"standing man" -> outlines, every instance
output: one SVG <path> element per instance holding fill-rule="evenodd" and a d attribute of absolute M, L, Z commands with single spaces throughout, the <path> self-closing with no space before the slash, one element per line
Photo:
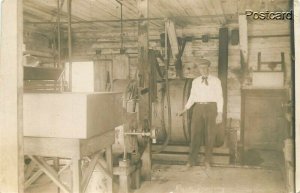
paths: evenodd
<path fill-rule="evenodd" d="M 203 59 L 195 60 L 194 63 L 197 67 L 201 75 L 193 80 L 191 89 L 190 96 L 185 106 L 185 109 L 178 115 L 182 115 L 185 112 L 192 107 L 191 134 L 191 138 L 189 158 L 187 166 L 190 167 L 196 164 L 200 146 L 202 141 L 200 140 L 204 139 L 205 149 L 205 166 L 208 170 L 212 161 L 212 152 L 216 136 L 216 124 L 220 123 L 222 122 L 223 102 L 223 98 L 221 82 L 218 78 L 209 74 L 210 61 Z"/>

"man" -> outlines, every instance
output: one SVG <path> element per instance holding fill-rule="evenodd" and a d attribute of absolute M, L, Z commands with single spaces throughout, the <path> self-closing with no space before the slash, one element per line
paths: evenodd
<path fill-rule="evenodd" d="M 197 162 L 197 158 L 202 139 L 204 139 L 205 147 L 205 165 L 208 170 L 212 161 L 212 152 L 214 145 L 216 134 L 216 123 L 222 123 L 223 102 L 223 98 L 221 82 L 218 78 L 209 74 L 210 61 L 205 59 L 201 59 L 193 62 L 197 65 L 197 67 L 201 75 L 193 80 L 191 89 L 190 96 L 185 106 L 185 109 L 178 115 L 182 115 L 185 112 L 192 107 L 191 134 L 191 138 L 189 158 L 187 166 L 189 167 L 193 166 Z"/>

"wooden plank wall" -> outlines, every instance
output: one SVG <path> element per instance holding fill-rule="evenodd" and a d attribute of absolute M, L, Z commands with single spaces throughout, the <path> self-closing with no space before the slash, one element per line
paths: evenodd
<path fill-rule="evenodd" d="M 257 66 L 257 58 L 258 52 L 262 52 L 262 60 L 275 61 L 280 59 L 280 53 L 284 51 L 286 60 L 287 71 L 290 75 L 290 39 L 288 36 L 276 37 L 253 37 L 255 36 L 278 35 L 289 35 L 289 23 L 286 21 L 248 21 L 249 67 L 255 70 Z M 120 33 L 117 29 L 112 31 L 79 33 L 73 32 L 74 43 L 73 48 L 74 61 L 91 60 L 95 60 L 95 58 L 102 60 L 113 60 L 119 54 L 120 48 Z M 240 105 L 241 101 L 241 94 L 240 90 L 241 86 L 239 79 L 241 78 L 240 63 L 240 50 L 239 45 L 233 45 L 229 44 L 229 61 L 228 84 L 228 118 L 231 118 L 240 120 L 240 115 L 241 109 Z M 195 40 L 187 43 L 183 56 L 184 72 L 185 77 L 193 78 L 198 75 L 193 66 L 192 61 L 192 57 L 205 58 L 212 62 L 211 68 L 212 74 L 217 76 L 218 52 L 218 38 L 212 39 L 205 43 L 200 40 Z M 130 78 L 134 78 L 138 63 L 137 54 L 137 26 L 135 27 L 125 27 L 124 32 L 124 47 L 127 51 L 130 65 L 129 72 Z M 219 30 L 219 26 L 215 25 L 209 25 L 207 26 L 187 26 L 183 28 L 176 27 L 176 31 L 177 35 L 182 37 L 187 36 L 200 37 L 207 34 L 211 37 L 218 37 Z M 160 43 L 160 34 L 165 29 L 150 28 L 149 37 L 149 48 L 159 50 L 161 50 Z M 238 29 L 238 24 L 229 24 L 229 35 L 231 35 L 231 29 Z M 42 42 L 42 37 L 38 37 L 35 41 Z M 96 57 L 96 51 L 101 51 L 101 55 Z M 290 80 L 290 76 L 287 76 L 287 82 Z M 51 54 L 51 50 L 48 46 L 48 50 Z M 45 39 L 43 45 L 46 45 Z"/>
<path fill-rule="evenodd" d="M 281 37 L 253 37 L 255 36 L 278 35 L 285 35 L 289 34 L 289 27 L 288 22 L 284 21 L 266 22 L 255 21 L 248 23 L 249 45 L 249 65 L 254 71 L 257 66 L 257 58 L 258 52 L 262 52 L 262 60 L 280 60 L 280 53 L 284 52 L 286 57 L 287 71 L 290 72 L 290 42 L 289 37 L 285 36 Z M 240 81 L 241 76 L 240 67 L 240 56 L 239 45 L 233 45 L 229 44 L 229 61 L 228 84 L 228 118 L 240 120 L 241 104 L 241 94 L 240 90 L 241 86 Z M 218 53 L 218 39 L 210 39 L 207 43 L 201 41 L 203 40 L 195 40 L 187 43 L 183 57 L 184 71 L 184 75 L 187 77 L 193 77 L 197 76 L 195 69 L 193 69 L 192 59 L 193 57 L 209 59 L 212 63 L 211 70 L 213 75 L 217 75 Z M 219 30 L 219 26 L 188 26 L 184 28 L 177 28 L 176 32 L 180 37 L 187 36 L 200 37 L 203 35 L 207 34 L 212 37 L 218 37 Z M 138 32 L 134 31 L 126 33 L 125 42 L 124 46 L 130 54 L 130 69 L 136 69 L 137 60 L 136 49 L 138 44 L 134 41 Z M 101 43 L 101 49 L 103 54 L 102 57 L 111 57 L 118 52 L 120 43 L 111 43 Z M 94 51 L 91 47 L 91 43 L 76 42 L 75 45 L 75 55 L 84 55 L 86 56 L 93 55 Z M 163 28 L 161 31 L 150 31 L 150 47 L 153 49 L 160 50 L 159 34 L 163 32 Z M 231 35 L 231 30 L 238 28 L 238 25 L 234 25 L 229 26 L 229 35 Z M 115 35 L 110 34 L 110 38 L 118 37 L 117 31 Z M 133 79 L 134 72 L 130 71 L 131 76 Z M 286 78 L 290 81 L 290 75 Z M 131 41 L 126 43 L 126 39 Z M 106 41 L 111 39 L 106 38 Z"/>
<path fill-rule="evenodd" d="M 24 42 L 23 40 L 25 47 L 25 54 L 28 55 L 34 56 L 35 60 L 40 62 L 44 64 L 44 66 L 51 66 L 52 68 L 54 61 L 54 56 L 56 55 L 55 48 L 53 44 L 53 38 L 50 34 L 46 34 L 33 29 L 27 28 L 25 28 L 24 31 Z M 32 61 L 34 59 L 30 58 L 28 62 L 24 63 L 29 65 Z M 28 60 L 28 56 L 26 59 Z"/>

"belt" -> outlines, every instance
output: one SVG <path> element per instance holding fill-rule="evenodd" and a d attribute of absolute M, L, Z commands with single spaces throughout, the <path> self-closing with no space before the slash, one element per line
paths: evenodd
<path fill-rule="evenodd" d="M 216 104 L 216 102 L 197 102 L 194 104 Z"/>

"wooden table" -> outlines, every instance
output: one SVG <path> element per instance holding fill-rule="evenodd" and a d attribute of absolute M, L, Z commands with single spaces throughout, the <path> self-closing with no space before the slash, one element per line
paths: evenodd
<path fill-rule="evenodd" d="M 114 128 L 122 124 L 122 115 L 123 111 L 122 104 L 122 93 L 114 92 L 102 92 L 82 93 L 65 92 L 61 93 L 26 93 L 23 97 L 24 154 L 32 160 L 30 164 L 29 170 L 27 170 L 25 188 L 34 182 L 41 174 L 45 173 L 58 187 L 66 192 L 79 193 L 84 193 L 96 165 L 98 164 L 105 175 L 110 180 L 109 191 L 112 192 L 112 145 L 115 139 Z M 59 178 L 60 173 L 70 167 L 72 171 L 72 187 L 67 187 Z M 68 164 L 61 169 L 56 162 L 52 168 L 45 160 L 45 157 L 56 158 L 57 161 L 60 158 L 71 160 L 69 166 Z M 85 171 L 82 171 L 81 164 L 83 158 L 87 158 L 89 165 Z M 31 165 L 38 166 L 39 170 L 33 174 Z"/>
<path fill-rule="evenodd" d="M 37 165 L 39 169 L 37 172 L 27 171 L 31 173 L 26 176 L 29 176 L 25 183 L 25 188 L 29 187 L 34 181 L 38 179 L 41 174 L 45 173 L 58 187 L 67 192 L 72 193 L 84 193 L 86 189 L 94 169 L 97 164 L 99 165 L 103 173 L 108 180 L 108 192 L 112 193 L 112 172 L 113 168 L 112 161 L 112 144 L 114 143 L 115 137 L 114 130 L 112 130 L 100 135 L 86 139 L 66 138 L 56 138 L 34 137 L 24 137 L 24 154 L 28 156 L 32 160 L 30 165 Z M 66 158 L 71 160 L 70 164 L 65 166 L 57 171 L 48 164 L 43 157 Z M 58 177 L 61 172 L 68 168 L 69 166 L 72 171 L 72 183 L 71 187 L 67 187 Z M 83 157 L 88 157 L 90 161 L 88 166 L 83 172 L 81 168 L 81 162 Z M 105 150 L 105 157 L 100 153 Z"/>

